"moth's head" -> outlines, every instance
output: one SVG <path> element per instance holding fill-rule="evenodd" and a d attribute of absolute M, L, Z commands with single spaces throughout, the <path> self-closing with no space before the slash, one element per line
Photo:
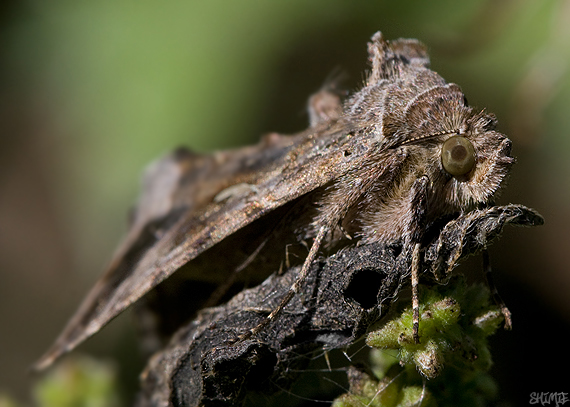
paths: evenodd
<path fill-rule="evenodd" d="M 496 121 L 494 117 L 483 113 L 479 113 L 468 120 L 466 130 L 443 139 L 439 151 L 439 167 L 444 181 L 442 191 L 446 202 L 457 209 L 462 209 L 480 204 L 487 203 L 497 192 L 515 160 L 511 155 L 511 140 L 495 130 Z"/>
<path fill-rule="evenodd" d="M 497 192 L 515 160 L 511 155 L 511 141 L 496 130 L 497 121 L 493 115 L 482 112 L 476 113 L 468 105 L 464 96 L 456 85 L 451 84 L 441 87 L 437 87 L 427 92 L 408 109 L 406 119 L 408 130 L 403 143 L 416 146 L 412 149 L 422 157 L 426 165 L 423 169 L 429 177 L 434 191 L 439 203 L 454 211 L 470 209 L 475 206 L 489 202 Z"/>

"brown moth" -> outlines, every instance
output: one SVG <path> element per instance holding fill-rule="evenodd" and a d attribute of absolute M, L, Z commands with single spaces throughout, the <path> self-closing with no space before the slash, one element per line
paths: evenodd
<path fill-rule="evenodd" d="M 427 227 L 443 217 L 465 212 L 490 203 L 515 160 L 510 156 L 511 141 L 496 130 L 495 116 L 470 108 L 460 87 L 449 83 L 429 68 L 429 59 L 425 46 L 414 39 L 385 40 L 379 32 L 373 36 L 368 48 L 372 69 L 363 88 L 342 104 L 336 94 L 325 89 L 310 99 L 311 127 L 294 136 L 268 135 L 258 145 L 201 156 L 181 149 L 153 164 L 147 171 L 141 200 L 133 215 L 130 230 L 103 277 L 99 280 L 53 346 L 35 366 L 40 369 L 50 365 L 54 360 L 100 330 L 104 325 L 187 263 L 191 266 L 208 253 L 207 265 L 219 260 L 229 268 L 243 269 L 262 251 L 267 238 L 255 241 L 257 249 L 249 251 L 250 257 L 230 266 L 233 249 L 240 239 L 234 237 L 254 224 L 266 220 L 263 227 L 272 228 L 278 223 L 301 239 L 311 242 L 298 279 L 275 310 L 256 328 L 243 334 L 242 339 L 256 333 L 277 316 L 302 285 L 319 250 L 335 247 L 350 239 L 363 243 L 399 243 L 413 248 L 412 281 L 414 316 L 414 336 L 417 342 L 419 320 L 417 290 L 423 234 Z M 196 267 L 192 279 L 219 279 L 212 267 Z M 210 254 L 223 246 L 223 254 Z M 232 239 L 232 247 L 223 245 Z"/>

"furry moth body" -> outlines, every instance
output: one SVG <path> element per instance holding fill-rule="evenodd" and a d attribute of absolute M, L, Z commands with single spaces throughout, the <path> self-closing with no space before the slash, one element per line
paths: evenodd
<path fill-rule="evenodd" d="M 492 115 L 471 109 L 458 85 L 450 84 L 429 68 L 429 59 L 425 46 L 416 40 L 406 39 L 387 41 L 377 32 L 368 47 L 372 69 L 363 88 L 342 104 L 335 94 L 325 89 L 310 99 L 311 128 L 294 136 L 268 135 L 258 145 L 207 155 L 197 155 L 181 149 L 152 165 L 146 174 L 142 197 L 133 217 L 130 231 L 107 271 L 92 290 L 53 346 L 36 365 L 40 370 L 87 338 L 181 267 L 257 220 L 298 199 L 308 202 L 310 217 L 297 229 L 300 239 L 314 239 L 298 279 L 266 321 L 242 337 L 253 335 L 278 315 L 302 285 L 318 252 L 324 245 L 331 247 L 349 237 L 364 243 L 379 242 L 404 244 L 414 248 L 412 275 L 414 318 L 414 337 L 417 342 L 419 320 L 417 290 L 422 238 L 425 228 L 442 217 L 467 211 L 491 201 L 514 160 L 510 155 L 511 141 L 495 130 L 496 120 Z M 149 233 L 150 228 L 161 233 Z"/>

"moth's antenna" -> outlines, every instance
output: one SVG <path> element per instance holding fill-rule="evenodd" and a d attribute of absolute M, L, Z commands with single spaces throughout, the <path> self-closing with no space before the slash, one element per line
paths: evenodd
<path fill-rule="evenodd" d="M 450 131 L 446 130 L 441 132 L 433 133 L 413 138 L 402 142 L 401 145 L 409 144 L 430 138 L 453 134 L 460 134 L 460 130 L 452 130 Z"/>

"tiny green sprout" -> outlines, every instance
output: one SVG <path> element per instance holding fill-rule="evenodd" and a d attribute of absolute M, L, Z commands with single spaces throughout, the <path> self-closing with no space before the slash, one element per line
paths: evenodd
<path fill-rule="evenodd" d="M 420 291 L 420 343 L 415 344 L 412 334 L 413 319 L 411 307 L 404 310 L 400 316 L 380 326 L 371 326 L 366 339 L 367 345 L 373 348 L 370 356 L 372 375 L 353 367 L 349 368 L 349 392 L 335 399 L 334 407 L 370 406 L 381 407 L 398 407 L 418 405 L 427 406 L 483 406 L 497 394 L 496 384 L 487 372 L 493 363 L 486 339 L 495 332 L 503 319 L 502 312 L 491 302 L 489 289 L 482 285 L 466 286 L 463 277 L 454 277 L 446 286 L 422 287 Z"/>
<path fill-rule="evenodd" d="M 407 308 L 400 317 L 386 323 L 383 327 L 371 330 L 366 339 L 367 346 L 379 349 L 393 349 L 398 351 L 401 365 L 412 364 L 426 377 L 432 379 L 439 375 L 447 362 L 455 366 L 474 367 L 486 370 L 492 365 L 487 344 L 487 337 L 495 332 L 503 318 L 496 306 L 490 304 L 488 289 L 480 284 L 467 288 L 462 278 L 455 278 L 448 285 L 422 289 L 420 293 L 420 343 L 416 344 L 412 338 L 412 308 Z"/>

